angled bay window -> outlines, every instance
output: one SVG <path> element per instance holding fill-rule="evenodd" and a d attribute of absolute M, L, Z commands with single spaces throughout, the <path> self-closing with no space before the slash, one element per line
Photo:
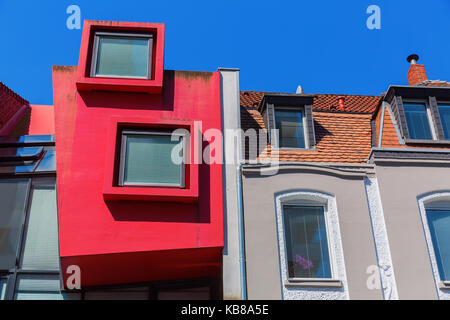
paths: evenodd
<path fill-rule="evenodd" d="M 262 113 L 265 124 L 268 131 L 269 141 L 273 149 L 299 149 L 297 150 L 312 149 L 315 147 L 315 140 L 314 123 L 312 109 L 314 95 L 296 94 L 265 94 L 259 107 L 261 113 Z"/>
<path fill-rule="evenodd" d="M 285 230 L 286 251 L 289 278 L 294 279 L 328 279 L 332 278 L 331 268 L 329 254 L 326 225 L 323 206 L 312 206 L 292 205 L 288 204 L 283 206 Z"/>
<path fill-rule="evenodd" d="M 153 35 L 149 34 L 135 34 L 104 32 L 96 32 L 94 38 L 94 42 L 91 66 L 91 77 L 107 77 L 128 78 L 151 79 L 152 69 Z"/>
<path fill-rule="evenodd" d="M 185 183 L 185 139 L 185 135 L 171 131 L 152 131 L 130 130 L 123 130 L 122 134 L 119 182 L 119 186 L 151 186 L 174 187 L 184 188 Z"/>

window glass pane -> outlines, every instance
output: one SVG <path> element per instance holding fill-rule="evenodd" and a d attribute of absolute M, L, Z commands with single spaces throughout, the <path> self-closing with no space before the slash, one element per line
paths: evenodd
<path fill-rule="evenodd" d="M 99 36 L 98 47 L 96 71 L 96 75 L 111 76 L 120 76 L 143 77 L 147 77 L 149 56 L 149 40 L 145 38 L 110 36 Z"/>
<path fill-rule="evenodd" d="M 22 268 L 36 270 L 59 270 L 58 234 L 56 195 L 55 186 L 51 187 L 39 187 L 33 188 L 31 195 L 31 203 L 29 215 L 28 227 L 25 236 L 25 244 L 22 261 Z"/>
<path fill-rule="evenodd" d="M 37 166 L 36 172 L 49 172 L 56 171 L 56 154 L 55 150 L 48 150 L 45 154 L 44 158 L 40 162 L 38 168 Z"/>
<path fill-rule="evenodd" d="M 275 112 L 276 127 L 279 131 L 279 140 L 280 148 L 305 148 L 305 138 L 303 122 L 303 113 L 300 111 L 289 111 L 279 110 Z"/>
<path fill-rule="evenodd" d="M 22 230 L 23 220 L 24 220 L 29 180 L 27 179 L 11 179 L 9 180 L 0 180 L 0 269 L 10 269 L 15 266 L 20 236 Z"/>
<path fill-rule="evenodd" d="M 134 184 L 171 185 L 181 185 L 182 180 L 181 171 L 181 164 L 174 163 L 171 156 L 173 148 L 181 143 L 181 138 L 177 141 L 171 141 L 171 135 L 138 135 L 128 134 L 125 158 L 124 179 L 124 184 L 132 185 Z"/>
<path fill-rule="evenodd" d="M 408 129 L 411 139 L 420 139 L 431 140 L 432 138 L 430 126 L 428 119 L 426 108 L 425 104 L 415 103 L 405 103 L 404 108 Z"/>
<path fill-rule="evenodd" d="M 450 211 L 432 210 L 427 210 L 427 218 L 429 226 L 438 267 L 441 279 L 446 281 L 450 279 Z"/>
<path fill-rule="evenodd" d="M 323 207 L 314 207 L 292 206 L 288 205 L 283 208 L 284 214 L 288 268 L 289 278 L 331 278 L 331 271 L 328 248 L 326 230 Z"/>
<path fill-rule="evenodd" d="M 438 107 L 441 120 L 446 140 L 450 140 L 450 104 L 439 104 Z"/>
<path fill-rule="evenodd" d="M 18 277 L 16 290 L 15 293 L 15 300 L 63 300 L 64 296 L 61 294 L 60 289 L 61 284 L 58 275 L 19 275 Z"/>
<path fill-rule="evenodd" d="M 7 283 L 7 278 L 0 278 L 0 300 L 4 300 L 5 298 L 6 289 Z"/>

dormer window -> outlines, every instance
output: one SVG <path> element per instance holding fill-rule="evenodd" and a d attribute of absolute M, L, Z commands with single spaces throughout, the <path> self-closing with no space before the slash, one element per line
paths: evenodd
<path fill-rule="evenodd" d="M 153 34 L 133 34 L 105 32 L 95 32 L 91 68 L 91 77 L 137 78 L 138 79 L 151 79 L 152 69 Z"/>
<path fill-rule="evenodd" d="M 265 94 L 259 107 L 264 119 L 265 124 L 268 131 L 268 136 L 272 149 L 305 150 L 312 150 L 315 146 L 314 122 L 313 118 L 312 109 L 314 95 L 298 94 Z"/>
<path fill-rule="evenodd" d="M 415 87 L 391 86 L 384 100 L 389 103 L 392 114 L 397 126 L 400 137 L 405 144 L 450 144 L 450 88 L 444 87 Z"/>

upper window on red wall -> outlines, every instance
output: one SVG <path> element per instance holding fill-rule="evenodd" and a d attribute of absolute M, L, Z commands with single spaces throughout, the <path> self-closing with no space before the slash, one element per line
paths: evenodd
<path fill-rule="evenodd" d="M 124 78 L 151 79 L 152 69 L 153 35 L 149 34 L 134 34 L 106 32 L 95 32 L 90 77 L 105 77 Z"/>

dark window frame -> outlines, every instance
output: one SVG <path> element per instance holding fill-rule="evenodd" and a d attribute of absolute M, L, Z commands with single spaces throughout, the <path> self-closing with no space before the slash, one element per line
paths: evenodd
<path fill-rule="evenodd" d="M 274 106 L 274 110 L 273 121 L 274 129 L 278 130 L 276 137 L 276 144 L 274 144 L 274 148 L 280 150 L 310 150 L 309 141 L 308 125 L 307 123 L 306 108 L 304 105 L 298 106 L 290 106 L 278 105 Z M 277 128 L 276 121 L 276 115 L 277 111 L 300 112 L 302 112 L 302 120 L 304 139 L 304 143 L 305 147 L 282 147 L 279 133 L 282 128 Z"/>
<path fill-rule="evenodd" d="M 152 79 L 153 55 L 153 51 L 154 35 L 149 33 L 132 33 L 116 32 L 96 31 L 94 34 L 93 47 L 92 51 L 91 60 L 90 77 L 95 78 L 108 78 L 131 79 L 145 79 L 150 80 Z M 148 40 L 148 55 L 147 72 L 147 76 L 143 77 L 139 76 L 130 76 L 108 75 L 97 75 L 96 70 L 97 69 L 98 57 L 99 41 L 101 36 L 119 37 L 140 38 Z"/>
<path fill-rule="evenodd" d="M 130 129 L 125 129 L 121 131 L 120 138 L 120 156 L 119 163 L 118 186 L 123 187 L 154 187 L 173 188 L 177 188 L 181 189 L 185 188 L 186 182 L 186 176 L 185 178 L 186 170 L 186 165 L 187 146 L 186 135 L 185 133 L 177 132 L 166 130 L 154 130 L 148 129 L 144 130 Z M 127 184 L 124 179 L 125 173 L 126 152 L 127 142 L 127 135 L 141 135 L 145 136 L 160 135 L 169 136 L 176 135 L 180 137 L 182 146 L 183 158 L 183 162 L 180 166 L 180 184 L 152 183 L 139 183 Z"/>
<path fill-rule="evenodd" d="M 274 150 L 283 150 L 306 151 L 314 151 L 316 146 L 315 129 L 312 107 L 316 95 L 300 94 L 265 94 L 262 99 L 259 108 L 259 112 L 262 114 L 268 134 L 268 141 Z M 304 125 L 305 135 L 305 145 L 308 148 L 279 148 L 279 144 L 278 137 L 273 130 L 276 129 L 275 120 L 275 109 L 286 107 L 287 106 L 298 110 L 303 108 L 305 121 L 307 123 Z"/>
<path fill-rule="evenodd" d="M 450 132 L 449 134 L 449 138 L 445 137 L 445 133 L 444 131 L 442 122 L 440 114 L 439 106 L 442 105 L 450 106 L 450 100 L 448 99 L 436 99 L 437 115 L 439 116 L 439 120 L 441 128 L 442 128 L 442 132 L 440 132 L 440 135 L 441 139 L 439 140 L 444 140 L 449 142 L 450 144 Z"/>

